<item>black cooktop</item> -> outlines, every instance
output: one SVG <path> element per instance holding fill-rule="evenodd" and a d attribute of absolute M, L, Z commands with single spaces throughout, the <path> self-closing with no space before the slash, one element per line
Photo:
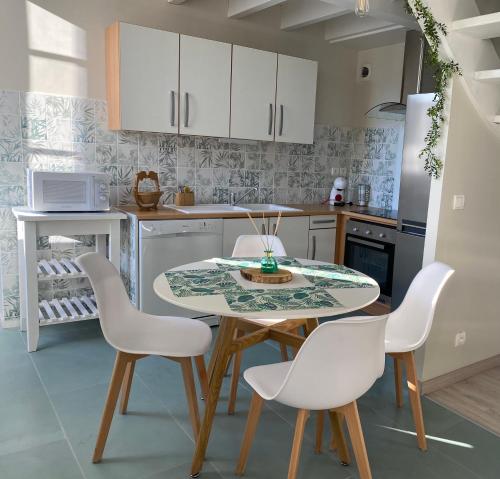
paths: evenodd
<path fill-rule="evenodd" d="M 388 210 L 379 208 L 371 207 L 360 207 L 358 211 L 360 213 L 378 217 L 390 219 L 397 220 L 398 216 L 398 210 Z"/>

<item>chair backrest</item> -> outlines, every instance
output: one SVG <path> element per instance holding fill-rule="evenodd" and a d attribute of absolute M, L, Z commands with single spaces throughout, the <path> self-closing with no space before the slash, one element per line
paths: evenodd
<path fill-rule="evenodd" d="M 120 275 L 112 263 L 104 256 L 98 253 L 85 253 L 77 258 L 76 262 L 87 275 L 89 279 L 95 295 L 99 313 L 99 319 L 104 336 L 108 343 L 117 349 L 121 349 L 122 338 L 127 332 L 128 326 L 133 320 L 135 309 L 130 301 Z"/>
<path fill-rule="evenodd" d="M 388 338 L 395 338 L 404 339 L 413 351 L 423 345 L 429 334 L 432 324 L 436 306 L 439 297 L 445 285 L 455 271 L 449 266 L 440 262 L 433 262 L 421 270 L 414 278 L 407 292 L 403 301 L 399 307 L 389 315 L 386 334 Z"/>
<path fill-rule="evenodd" d="M 348 404 L 363 395 L 383 373 L 385 362 L 385 349 L 384 342 L 387 316 L 359 317 L 342 319 L 324 323 L 314 330 L 301 347 L 275 399 L 293 407 L 314 410 L 324 410 Z"/>
<path fill-rule="evenodd" d="M 286 252 L 282 242 L 277 236 L 271 235 L 242 235 L 237 238 L 232 255 L 234 257 L 254 257 L 259 258 L 264 256 L 264 247 L 263 243 L 272 245 L 271 250 L 272 248 L 274 256 L 286 256 Z"/>

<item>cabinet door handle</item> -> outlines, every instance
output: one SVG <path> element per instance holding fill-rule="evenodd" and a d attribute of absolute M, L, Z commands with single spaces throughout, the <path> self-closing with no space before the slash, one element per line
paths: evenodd
<path fill-rule="evenodd" d="M 316 256 L 316 237 L 314 234 L 312 237 L 312 260 L 315 260 Z"/>
<path fill-rule="evenodd" d="M 280 106 L 280 117 L 279 132 L 279 136 L 282 136 L 283 132 L 284 114 L 284 108 L 282 103 Z"/>
<path fill-rule="evenodd" d="M 275 222 L 273 225 L 273 235 L 276 235 L 276 231 L 277 225 Z"/>
<path fill-rule="evenodd" d="M 187 128 L 189 123 L 189 95 L 187 91 L 185 94 L 185 112 L 184 127 Z"/>
<path fill-rule="evenodd" d="M 273 106 L 271 102 L 269 105 L 269 118 L 268 131 L 268 135 L 270 135 L 272 134 L 273 116 Z"/>
<path fill-rule="evenodd" d="M 261 228 L 262 235 L 266 235 L 266 228 L 264 224 L 265 223 L 262 223 Z"/>
<path fill-rule="evenodd" d="M 175 125 L 175 92 L 172 90 L 170 93 L 171 108 L 170 115 L 170 124 L 173 128 Z"/>

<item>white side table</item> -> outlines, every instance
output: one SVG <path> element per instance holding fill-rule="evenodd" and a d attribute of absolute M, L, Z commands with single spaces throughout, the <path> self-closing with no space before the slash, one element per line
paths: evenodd
<path fill-rule="evenodd" d="M 59 235 L 63 236 L 82 235 L 96 235 L 96 251 L 106 255 L 106 236 L 109 235 L 109 259 L 120 271 L 120 220 L 127 218 L 123 213 L 116 211 L 89 213 L 50 213 L 36 212 L 24 207 L 16 207 L 11 209 L 17 220 L 19 259 L 20 302 L 21 310 L 21 331 L 27 330 L 28 352 L 36 351 L 38 343 L 40 326 L 97 318 L 97 309 L 93 298 L 67 298 L 38 302 L 38 277 L 49 279 L 80 277 L 84 275 L 72 260 L 37 261 L 37 237 Z"/>

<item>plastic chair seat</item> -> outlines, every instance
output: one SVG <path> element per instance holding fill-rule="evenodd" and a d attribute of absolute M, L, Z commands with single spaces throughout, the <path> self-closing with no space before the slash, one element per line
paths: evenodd
<path fill-rule="evenodd" d="M 139 311 L 133 311 L 127 322 L 127 326 L 117 332 L 115 341 L 119 344 L 119 349 L 125 352 L 136 354 L 144 354 L 177 357 L 193 357 L 205 354 L 210 349 L 212 334 L 209 326 L 201 321 L 189 318 L 166 316 L 156 316 L 145 314 Z"/>
<path fill-rule="evenodd" d="M 402 338 L 391 338 L 385 337 L 385 350 L 387 354 L 394 353 L 400 353 L 414 351 L 416 348 L 414 344 L 410 344 L 406 339 Z"/>
<path fill-rule="evenodd" d="M 283 384 L 292 364 L 292 361 L 285 361 L 287 362 L 276 363 L 252 367 L 244 371 L 243 377 L 249 385 L 265 400 L 271 400 L 275 398 Z"/>

